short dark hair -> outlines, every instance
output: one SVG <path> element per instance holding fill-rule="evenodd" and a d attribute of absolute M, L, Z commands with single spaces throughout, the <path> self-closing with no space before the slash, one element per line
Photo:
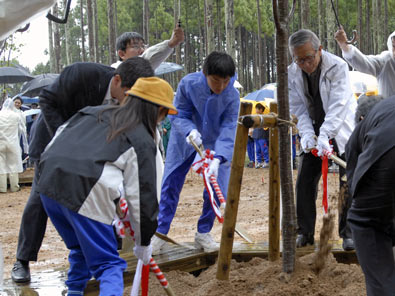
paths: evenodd
<path fill-rule="evenodd" d="M 203 65 L 203 72 L 205 76 L 212 75 L 217 75 L 223 78 L 230 77 L 234 77 L 236 69 L 235 64 L 231 56 L 226 53 L 222 52 L 212 51 L 206 58 Z"/>
<path fill-rule="evenodd" d="M 23 100 L 20 96 L 16 96 L 13 100 L 15 103 L 16 100 L 20 100 L 21 104 L 23 104 Z"/>
<path fill-rule="evenodd" d="M 355 122 L 357 123 L 359 122 L 368 115 L 369 111 L 379 102 L 384 99 L 381 95 L 373 96 L 368 96 L 364 94 L 365 95 L 361 95 L 358 99 L 358 103 L 355 114 Z"/>
<path fill-rule="evenodd" d="M 257 103 L 255 106 L 256 109 L 265 110 L 266 109 L 265 106 L 264 107 L 261 103 Z"/>
<path fill-rule="evenodd" d="M 122 62 L 115 71 L 113 75 L 120 75 L 122 82 L 120 87 L 126 87 L 131 88 L 139 77 L 150 77 L 154 76 L 154 71 L 149 61 L 141 57 L 132 57 Z"/>
<path fill-rule="evenodd" d="M 131 42 L 132 41 L 138 41 L 142 40 L 145 43 L 144 39 L 141 34 L 140 34 L 136 32 L 125 32 L 119 36 L 116 41 L 116 48 L 117 52 L 119 50 L 125 51 L 127 47 Z M 118 56 L 119 60 L 122 61 L 121 57 Z"/>

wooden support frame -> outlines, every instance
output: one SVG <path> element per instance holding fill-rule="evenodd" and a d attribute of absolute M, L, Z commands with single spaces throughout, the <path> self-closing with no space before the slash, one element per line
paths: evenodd
<path fill-rule="evenodd" d="M 271 261 L 277 261 L 280 257 L 280 178 L 279 155 L 279 135 L 277 127 L 270 127 L 269 151 L 269 155 L 270 159 L 269 164 L 269 252 L 268 259 Z M 276 113 L 277 113 L 277 102 L 270 102 L 270 111 Z"/>
<path fill-rule="evenodd" d="M 229 280 L 230 265 L 232 254 L 235 228 L 236 224 L 238 208 L 242 179 L 244 168 L 246 151 L 248 136 L 248 128 L 241 124 L 237 125 L 234 149 L 231 168 L 225 212 L 224 221 L 222 229 L 220 248 L 218 256 L 218 265 L 216 278 L 220 280 Z M 252 108 L 252 104 L 247 102 L 241 102 L 240 106 L 239 115 L 240 116 L 251 114 Z"/>

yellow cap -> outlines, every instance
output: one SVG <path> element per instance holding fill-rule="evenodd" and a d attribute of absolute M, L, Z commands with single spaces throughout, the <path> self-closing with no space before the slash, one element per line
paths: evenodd
<path fill-rule="evenodd" d="M 169 109 L 169 114 L 177 114 L 177 111 L 173 104 L 174 93 L 172 88 L 170 84 L 164 80 L 157 77 L 147 77 L 143 78 L 139 78 L 132 87 L 131 89 L 126 92 L 127 93 L 161 106 L 165 107 Z"/>

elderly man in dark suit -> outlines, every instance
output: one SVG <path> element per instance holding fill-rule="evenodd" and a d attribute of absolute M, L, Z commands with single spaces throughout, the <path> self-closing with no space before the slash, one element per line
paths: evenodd
<path fill-rule="evenodd" d="M 116 69 L 104 65 L 92 63 L 76 63 L 66 67 L 54 83 L 43 90 L 40 95 L 40 106 L 42 110 L 42 115 L 36 123 L 35 131 L 30 147 L 29 156 L 35 160 L 37 166 L 41 154 L 54 135 L 58 127 L 68 120 L 79 110 L 87 106 L 95 106 L 105 104 L 121 102 L 125 96 L 125 91 L 129 90 L 138 78 L 154 76 L 154 72 L 148 61 L 139 57 L 134 57 L 125 61 Z M 21 222 L 16 259 L 11 275 L 14 282 L 26 282 L 30 281 L 29 261 L 36 261 L 37 257 L 45 232 L 48 217 L 41 203 L 39 194 L 36 190 L 36 185 L 38 181 L 37 173 L 34 178 L 30 196 L 24 210 Z"/>

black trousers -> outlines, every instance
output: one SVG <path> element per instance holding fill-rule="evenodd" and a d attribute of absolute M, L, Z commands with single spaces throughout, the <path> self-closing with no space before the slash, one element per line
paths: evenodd
<path fill-rule="evenodd" d="M 321 176 L 322 168 L 322 160 L 310 153 L 302 153 L 300 157 L 300 162 L 298 170 L 298 175 L 296 183 L 296 203 L 297 211 L 298 233 L 301 234 L 314 234 L 315 230 L 316 216 L 316 203 L 318 188 L 318 184 Z M 350 238 L 352 237 L 350 228 L 347 222 L 347 212 L 351 204 L 351 199 L 348 193 L 348 189 L 347 188 L 344 201 L 339 210 L 339 236 L 342 238 Z M 348 188 L 346 183 L 340 179 L 345 175 L 345 169 L 341 167 L 339 169 L 339 182 L 340 188 L 343 187 Z M 340 158 L 344 159 L 344 155 Z"/>
<path fill-rule="evenodd" d="M 43 240 L 46 228 L 48 217 L 43 207 L 39 194 L 36 190 L 39 175 L 38 162 L 35 162 L 35 171 L 31 191 L 23 213 L 19 233 L 17 251 L 16 257 L 18 260 L 31 261 L 37 261 L 37 256 Z"/>
<path fill-rule="evenodd" d="M 351 227 L 357 255 L 360 264 L 365 275 L 367 294 L 369 296 L 395 296 L 395 265 L 393 247 L 395 244 L 395 228 L 394 224 L 395 212 L 395 147 L 383 156 L 375 163 L 371 167 L 361 179 L 354 195 L 351 207 L 348 214 L 348 221 Z"/>

